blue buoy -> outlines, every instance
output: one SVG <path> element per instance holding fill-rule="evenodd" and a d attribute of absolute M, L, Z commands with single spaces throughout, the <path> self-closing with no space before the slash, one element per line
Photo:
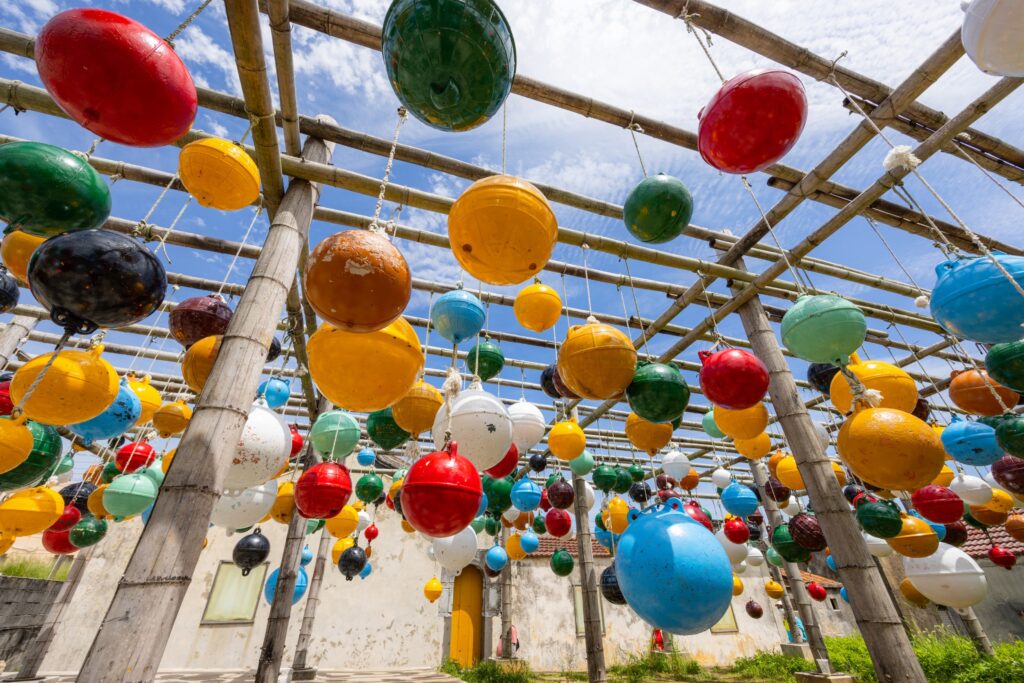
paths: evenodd
<path fill-rule="evenodd" d="M 300 562 L 301 566 L 306 566 L 313 560 L 314 556 L 313 552 L 308 545 L 303 547 L 300 558 Z"/>
<path fill-rule="evenodd" d="M 989 258 L 967 256 L 937 264 L 936 271 L 938 278 L 930 299 L 931 315 L 944 329 L 958 337 L 989 344 L 1011 342 L 1020 340 L 1024 321 L 1024 309 L 1014 285 Z M 1019 285 L 1024 285 L 1024 257 L 1008 255 L 996 252 L 993 256 Z"/>
<path fill-rule="evenodd" d="M 81 423 L 69 425 L 68 429 L 81 437 L 84 445 L 89 446 L 95 441 L 110 439 L 121 435 L 136 423 L 141 414 L 142 406 L 139 398 L 127 383 L 127 379 L 122 379 L 120 383 L 118 393 L 112 404 L 97 416 Z"/>
<path fill-rule="evenodd" d="M 542 491 L 539 485 L 526 477 L 516 482 L 510 493 L 512 504 L 515 508 L 523 512 L 530 512 L 535 510 L 539 507 L 542 496 Z"/>
<path fill-rule="evenodd" d="M 304 595 L 308 587 L 308 576 L 304 568 L 299 566 L 292 601 L 293 605 L 299 602 Z M 279 573 L 279 569 L 274 569 L 267 579 L 264 589 L 264 598 L 268 603 L 272 603 L 275 594 Z"/>
<path fill-rule="evenodd" d="M 501 571 L 508 562 L 508 557 L 507 553 L 503 547 L 495 545 L 488 550 L 485 556 L 485 562 L 488 568 L 496 572 Z"/>
<path fill-rule="evenodd" d="M 358 575 L 361 580 L 365 580 L 371 574 L 372 570 L 372 566 L 368 561 L 364 567 Z"/>
<path fill-rule="evenodd" d="M 847 590 L 844 585 L 843 587 L 841 587 L 839 592 L 840 596 L 844 601 L 844 602 L 849 603 L 849 598 Z"/>
<path fill-rule="evenodd" d="M 520 539 L 520 545 L 523 551 L 527 553 L 532 553 L 538 549 L 540 540 L 536 533 L 529 529 L 528 529 L 522 533 Z"/>
<path fill-rule="evenodd" d="M 724 489 L 721 494 L 721 502 L 724 508 L 730 513 L 739 517 L 745 517 L 756 511 L 758 506 L 758 500 L 754 492 L 748 487 L 737 482 L 733 482 Z"/>
<path fill-rule="evenodd" d="M 270 408 L 277 408 L 286 404 L 290 395 L 290 382 L 274 377 L 261 383 L 258 388 L 258 396 L 262 396 Z"/>
<path fill-rule="evenodd" d="M 376 456 L 374 451 L 369 448 L 362 448 L 357 455 L 357 461 L 360 466 L 365 467 L 370 467 L 375 464 Z"/>
<path fill-rule="evenodd" d="M 943 431 L 940 437 L 945 451 L 955 460 L 965 464 L 977 466 L 987 466 L 993 464 L 1003 456 L 1003 452 L 997 442 L 995 429 L 981 422 L 963 420 L 958 416 L 954 416 L 951 422 Z"/>
<path fill-rule="evenodd" d="M 481 331 L 485 320 L 485 311 L 483 305 L 477 297 L 461 288 L 445 293 L 438 298 L 431 307 L 430 314 L 431 323 L 437 332 L 446 339 L 456 345 L 467 339 L 474 337 Z"/>

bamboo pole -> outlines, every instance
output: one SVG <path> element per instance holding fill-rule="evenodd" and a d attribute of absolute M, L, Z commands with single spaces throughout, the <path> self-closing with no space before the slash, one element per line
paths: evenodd
<path fill-rule="evenodd" d="M 601 629 L 600 598 L 593 556 L 592 535 L 587 507 L 583 493 L 586 483 L 582 476 L 576 474 L 572 482 L 577 493 L 574 503 L 579 572 L 582 595 L 588 679 L 590 683 L 606 683 L 608 679 L 606 669 Z"/>
<path fill-rule="evenodd" d="M 297 156 L 300 151 L 300 132 L 298 122 L 296 86 L 294 76 L 291 34 L 291 26 L 289 18 L 289 0 L 270 0 L 268 14 L 269 18 L 281 109 L 282 127 L 284 131 L 285 150 L 288 155 Z"/>
<path fill-rule="evenodd" d="M 19 346 L 35 328 L 38 322 L 38 317 L 34 316 L 16 313 L 0 335 L 0 368 L 6 368 Z"/>
<path fill-rule="evenodd" d="M 315 679 L 316 673 L 316 668 L 309 665 L 307 661 L 312 632 L 320 599 L 319 595 L 327 567 L 326 559 L 330 554 L 334 539 L 325 529 L 322 530 L 306 601 L 292 664 L 292 680 L 300 681 L 310 681 Z"/>
<path fill-rule="evenodd" d="M 963 622 L 974 645 L 978 652 L 984 657 L 993 657 L 995 652 L 990 640 L 983 628 L 972 607 L 955 609 Z"/>
<path fill-rule="evenodd" d="M 833 60 L 824 58 L 754 23 L 704 0 L 633 0 L 675 18 L 688 11 L 694 25 L 710 31 L 730 41 L 823 82 L 830 76 L 834 76 L 839 84 L 846 90 L 872 102 L 883 102 L 895 92 L 886 85 L 844 67 Z M 976 130 L 967 128 L 968 133 L 979 148 L 1014 165 L 1024 167 L 1024 152 L 1008 143 Z M 910 101 L 905 108 L 907 117 L 937 130 L 949 121 L 945 115 L 918 102 Z"/>
<path fill-rule="evenodd" d="M 757 355 L 768 367 L 770 379 L 769 394 L 798 466 L 818 519 L 827 538 L 842 581 L 849 594 L 851 607 L 872 659 L 878 680 L 908 683 L 926 683 L 924 675 L 859 529 L 835 477 L 830 463 L 819 443 L 811 421 L 799 397 L 793 378 L 779 349 L 775 333 L 760 307 L 758 298 L 754 295 L 740 310 L 741 321 Z"/>
<path fill-rule="evenodd" d="M 789 632 L 794 643 L 799 644 L 806 642 L 799 628 L 796 620 L 796 616 L 790 596 L 790 592 L 783 591 L 781 600 L 785 620 L 789 627 Z M 784 580 L 778 568 L 772 564 L 768 564 L 769 575 L 771 579 L 782 585 Z"/>
<path fill-rule="evenodd" d="M 512 619 L 511 615 L 512 607 L 512 583 L 511 568 L 512 562 L 510 559 L 502 569 L 500 576 L 500 639 L 502 650 L 502 659 L 512 659 Z M 510 530 L 502 524 L 501 536 L 503 548 L 505 546 L 510 535 Z"/>
<path fill-rule="evenodd" d="M 152 681 L 199 556 L 211 511 L 218 497 L 225 470 L 243 428 L 272 335 L 294 276 L 299 253 L 312 216 L 318 190 L 309 182 L 293 181 L 268 231 L 263 250 L 231 320 L 219 354 L 167 476 L 149 522 L 143 532 L 77 679 L 83 683 Z M 318 140 L 308 140 L 302 156 L 321 163 L 329 161 L 332 149 Z"/>

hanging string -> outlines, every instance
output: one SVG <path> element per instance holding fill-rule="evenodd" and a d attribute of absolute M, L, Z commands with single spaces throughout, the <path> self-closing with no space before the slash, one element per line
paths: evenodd
<path fill-rule="evenodd" d="M 254 214 L 239 246 L 232 258 L 232 259 L 216 294 L 221 295 L 240 257 L 241 253 L 245 247 L 254 227 L 263 211 L 262 201 L 256 208 Z"/>
<path fill-rule="evenodd" d="M 153 239 L 149 220 L 168 192 L 178 179 L 177 173 L 175 174 L 160 192 L 158 196 L 145 215 L 131 230 L 131 236 L 140 237 L 147 241 Z"/>
<path fill-rule="evenodd" d="M 506 174 L 506 156 L 507 134 L 507 124 L 508 120 L 507 115 L 507 99 L 502 107 L 503 117 L 502 135 L 501 144 L 501 170 L 502 174 Z"/>
<path fill-rule="evenodd" d="M 434 293 L 432 290 L 429 294 L 428 305 L 428 312 L 426 326 L 425 339 L 423 349 L 424 358 L 426 359 L 429 351 L 429 345 L 432 326 L 432 318 L 430 315 L 433 303 Z M 425 381 L 426 371 L 426 361 L 419 374 L 421 381 Z"/>
<path fill-rule="evenodd" d="M 754 191 L 746 175 L 741 175 L 741 180 L 745 189 L 751 197 L 761 217 L 762 221 L 766 226 L 772 238 L 780 252 L 785 265 L 792 275 L 798 294 L 805 294 L 807 289 L 804 285 L 803 281 L 799 274 L 789 259 L 789 252 L 784 248 Z"/>
<path fill-rule="evenodd" d="M 862 215 L 886 250 L 900 269 L 911 285 L 920 291 L 921 293 L 914 303 L 922 308 L 927 305 L 928 296 L 927 291 L 920 286 L 884 237 L 877 224 L 873 219 L 865 215 Z"/>
<path fill-rule="evenodd" d="M 651 357 L 647 344 L 647 329 L 642 316 L 639 305 L 636 290 L 629 265 L 628 257 L 623 257 L 622 259 L 627 277 L 641 334 L 641 346 L 644 350 L 644 354 L 649 358 Z M 627 315 L 627 322 L 629 316 Z"/>
<path fill-rule="evenodd" d="M 684 21 L 688 33 L 692 34 L 708 60 L 721 82 L 726 82 L 724 76 L 713 58 L 709 49 L 712 43 L 712 36 L 707 30 L 693 25 L 693 19 L 699 16 L 699 14 L 689 12 L 689 8 L 690 0 L 687 1 L 683 9 L 677 18 Z M 703 39 L 700 37 L 703 33 Z"/>
<path fill-rule="evenodd" d="M 621 285 L 616 285 L 616 291 L 618 292 L 623 311 L 624 321 L 628 336 L 632 337 L 632 333 L 630 323 L 630 318 Z"/>
<path fill-rule="evenodd" d="M 590 248 L 585 242 L 582 244 L 584 267 L 585 285 L 586 289 L 588 313 L 589 313 L 588 322 L 590 322 L 589 318 L 593 318 L 593 311 L 591 295 L 589 275 L 588 256 Z"/>
<path fill-rule="evenodd" d="M 162 236 L 158 240 L 156 251 L 162 251 L 167 262 L 171 264 L 172 260 L 167 249 L 166 244 L 168 238 L 174 231 L 178 223 L 186 210 L 190 205 L 193 198 L 189 194 L 186 201 L 176 215 Z"/>
<path fill-rule="evenodd" d="M 187 29 L 200 14 L 211 4 L 212 0 L 203 0 L 203 2 L 177 27 L 163 40 L 174 50 L 174 41 L 183 31 Z"/>
<path fill-rule="evenodd" d="M 638 142 L 637 133 L 645 133 L 644 129 L 639 124 L 634 121 L 635 112 L 631 110 L 630 115 L 630 122 L 626 127 L 630 132 L 640 166 L 645 178 L 649 175 L 648 174 Z"/>
<path fill-rule="evenodd" d="M 705 301 L 705 305 L 711 313 L 707 319 L 711 324 L 711 331 L 714 341 L 711 350 L 715 350 L 720 346 L 726 346 L 727 344 L 724 337 L 719 330 L 715 314 L 716 309 L 711 302 L 709 296 L 708 291 L 706 286 L 701 286 L 700 290 Z M 703 283 L 706 276 L 705 276 L 699 269 L 696 273 Z"/>
<path fill-rule="evenodd" d="M 977 160 L 965 150 L 963 146 L 954 141 L 953 146 L 959 153 L 963 157 L 975 166 L 1000 189 L 1005 193 L 1016 203 L 1024 209 L 1024 202 L 1016 195 L 1003 183 L 999 180 L 997 176 L 979 164 Z M 965 136 L 969 141 L 970 135 L 964 132 L 956 137 Z"/>
<path fill-rule="evenodd" d="M 386 234 L 386 230 L 379 223 L 380 216 L 382 211 L 385 195 L 397 149 L 400 131 L 408 116 L 406 109 L 400 106 L 397 111 L 398 117 L 381 184 L 375 207 L 373 218 L 369 226 L 371 232 Z"/>

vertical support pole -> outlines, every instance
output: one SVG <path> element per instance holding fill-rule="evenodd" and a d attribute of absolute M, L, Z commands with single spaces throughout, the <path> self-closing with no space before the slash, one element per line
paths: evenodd
<path fill-rule="evenodd" d="M 878 680 L 884 682 L 925 683 L 926 679 L 896 610 L 892 603 L 855 520 L 836 480 L 830 462 L 820 444 L 818 438 L 759 297 L 755 296 L 737 311 L 754 353 L 766 364 L 770 376 L 769 393 L 777 416 L 791 448 L 818 519 L 827 538 L 842 581 L 849 594 L 851 607 L 872 659 Z M 741 258 L 735 265 L 745 267 Z"/>
<path fill-rule="evenodd" d="M 784 591 L 781 600 L 783 607 L 783 612 L 785 620 L 789 627 L 790 634 L 792 634 L 793 642 L 798 644 L 805 642 L 803 637 L 798 627 L 792 601 L 790 598 L 790 592 Z M 773 580 L 782 585 L 783 581 L 779 569 L 773 565 L 768 564 L 769 574 Z"/>
<path fill-rule="evenodd" d="M 511 570 L 512 563 L 510 559 L 501 571 L 500 580 L 500 604 L 501 634 L 500 639 L 502 650 L 502 659 L 512 659 L 512 646 L 511 629 L 512 625 L 511 614 L 511 591 L 512 587 Z M 510 536 L 510 530 L 503 525 L 501 534 L 503 547 Z"/>
<path fill-rule="evenodd" d="M 259 381 L 268 348 L 294 277 L 318 195 L 315 184 L 295 178 L 275 212 L 263 248 L 225 334 L 219 354 L 163 484 L 151 516 L 134 551 L 76 680 L 85 683 L 147 683 L 153 680 L 199 557 L 213 507 L 218 498 L 227 468 L 240 437 Z M 303 158 L 318 163 L 329 163 L 334 145 L 310 138 L 303 149 Z"/>
<path fill-rule="evenodd" d="M 13 680 L 31 680 L 35 679 L 56 633 L 56 627 L 61 621 L 66 608 L 71 602 L 80 584 L 88 562 L 95 546 L 77 553 L 65 581 L 54 604 L 50 607 L 42 627 L 31 643 L 27 646 L 16 676 Z"/>
<path fill-rule="evenodd" d="M 797 563 L 785 561 L 785 568 L 790 589 L 790 595 L 795 604 L 807 635 L 807 641 L 821 673 L 829 673 L 828 655 L 822 635 L 814 614 L 812 604 Z M 767 467 L 762 461 L 750 463 L 750 468 L 756 485 L 761 489 L 763 505 L 766 511 L 770 529 L 774 529 L 784 522 L 776 502 L 763 493 L 768 478 Z M 794 642 L 800 642 L 797 636 L 799 629 L 795 628 L 795 621 L 790 621 L 791 632 L 794 636 Z"/>
<path fill-rule="evenodd" d="M 956 609 L 957 614 L 960 616 L 969 634 L 976 649 L 982 656 L 991 657 L 995 655 L 992 644 L 983 628 L 972 607 L 960 609 Z"/>
<path fill-rule="evenodd" d="M 320 541 L 314 563 L 313 574 L 311 578 L 299 634 L 292 665 L 292 680 L 311 680 L 315 678 L 316 669 L 307 665 L 309 646 L 319 601 L 319 594 L 327 567 L 326 558 L 330 553 L 333 541 L 333 537 L 325 529 L 321 531 Z"/>
<path fill-rule="evenodd" d="M 575 475 L 573 482 L 576 493 L 574 504 L 579 570 L 583 601 L 584 624 L 588 677 L 589 683 L 606 683 L 607 679 L 602 636 L 598 586 L 593 556 L 592 537 L 584 495 L 585 481 L 581 475 Z"/>
<path fill-rule="evenodd" d="M 15 315 L 0 334 L 0 369 L 6 368 L 18 347 L 39 322 L 35 316 Z"/>

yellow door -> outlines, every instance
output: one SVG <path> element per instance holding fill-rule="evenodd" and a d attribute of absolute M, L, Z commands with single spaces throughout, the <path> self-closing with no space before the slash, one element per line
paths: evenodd
<path fill-rule="evenodd" d="M 482 592 L 483 584 L 481 572 L 475 567 L 467 565 L 455 579 L 451 622 L 450 659 L 464 667 L 471 667 L 479 660 L 482 640 Z"/>

